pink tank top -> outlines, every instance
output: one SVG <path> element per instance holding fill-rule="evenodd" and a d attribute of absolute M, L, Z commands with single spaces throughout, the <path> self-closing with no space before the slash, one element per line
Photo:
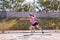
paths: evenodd
<path fill-rule="evenodd" d="M 33 24 L 37 22 L 33 16 L 31 20 L 30 18 L 30 22 Z"/>

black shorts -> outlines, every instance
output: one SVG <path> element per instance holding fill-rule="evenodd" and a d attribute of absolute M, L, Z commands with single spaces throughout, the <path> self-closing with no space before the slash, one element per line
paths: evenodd
<path fill-rule="evenodd" d="M 32 26 L 34 26 L 38 25 L 37 21 L 36 23 L 32 24 Z"/>

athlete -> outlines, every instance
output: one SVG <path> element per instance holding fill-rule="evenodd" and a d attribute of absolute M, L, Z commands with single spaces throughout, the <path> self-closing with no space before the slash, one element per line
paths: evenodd
<path fill-rule="evenodd" d="M 32 33 L 33 31 L 32 30 L 33 28 L 35 33 L 35 27 L 36 27 L 40 30 L 41 30 L 43 34 L 43 31 L 41 27 L 39 25 L 37 21 L 38 20 L 39 22 L 39 19 L 34 17 L 34 15 L 33 14 L 29 14 L 29 20 L 31 23 L 32 24 L 29 28 Z"/>
<path fill-rule="evenodd" d="M 38 20 L 39 22 L 39 19 L 34 17 L 35 16 L 31 13 L 30 15 L 29 13 L 29 18 L 25 19 L 27 18 L 21 18 L 24 20 L 29 20 L 31 22 L 31 26 L 29 26 L 30 31 L 33 32 L 35 32 L 35 27 L 37 27 L 40 31 L 41 29 L 42 33 L 44 33 L 41 27 L 41 25 L 40 27 L 37 21 Z M 21 20 L 21 19 L 20 18 L 20 20 Z M 34 28 L 34 31 L 33 30 Z"/>

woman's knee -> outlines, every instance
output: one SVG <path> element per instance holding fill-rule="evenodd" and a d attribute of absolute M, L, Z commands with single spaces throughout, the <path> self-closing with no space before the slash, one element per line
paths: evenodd
<path fill-rule="evenodd" d="M 29 26 L 29 29 L 32 29 L 32 26 Z"/>

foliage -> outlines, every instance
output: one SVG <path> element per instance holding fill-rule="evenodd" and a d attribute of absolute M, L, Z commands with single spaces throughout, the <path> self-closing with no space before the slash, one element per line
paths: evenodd
<path fill-rule="evenodd" d="M 6 31 L 7 30 L 7 27 L 8 27 L 8 30 L 28 30 L 30 25 L 32 24 L 28 20 L 20 20 L 15 18 L 14 19 L 5 20 L 5 25 L 7 25 L 7 24 L 10 25 L 11 27 L 8 26 L 6 27 L 6 26 L 4 27 Z M 40 21 L 38 21 L 39 24 L 42 28 L 46 30 L 54 30 L 55 29 L 55 30 L 59 30 L 60 29 L 60 18 L 39 18 L 40 19 Z M 12 25 L 12 26 L 11 25 Z"/>
<path fill-rule="evenodd" d="M 53 0 L 49 0 L 43 1 L 45 0 L 39 0 L 40 4 L 41 4 L 46 7 L 47 10 L 56 10 L 60 10 L 59 8 L 60 8 L 60 7 L 59 4 L 60 6 L 60 1 L 55 0 L 51 1 Z"/>
<path fill-rule="evenodd" d="M 21 4 L 25 1 L 23 0 L 14 0 L 16 1 L 12 0 L 14 1 L 10 0 L 10 1 L 5 0 L 5 7 L 11 11 L 33 11 L 32 10 L 33 7 L 29 4 L 25 4 L 23 5 Z M 13 6 L 13 7 L 12 8 L 12 6 Z M 11 10 L 11 9 L 12 9 L 13 10 Z"/>

